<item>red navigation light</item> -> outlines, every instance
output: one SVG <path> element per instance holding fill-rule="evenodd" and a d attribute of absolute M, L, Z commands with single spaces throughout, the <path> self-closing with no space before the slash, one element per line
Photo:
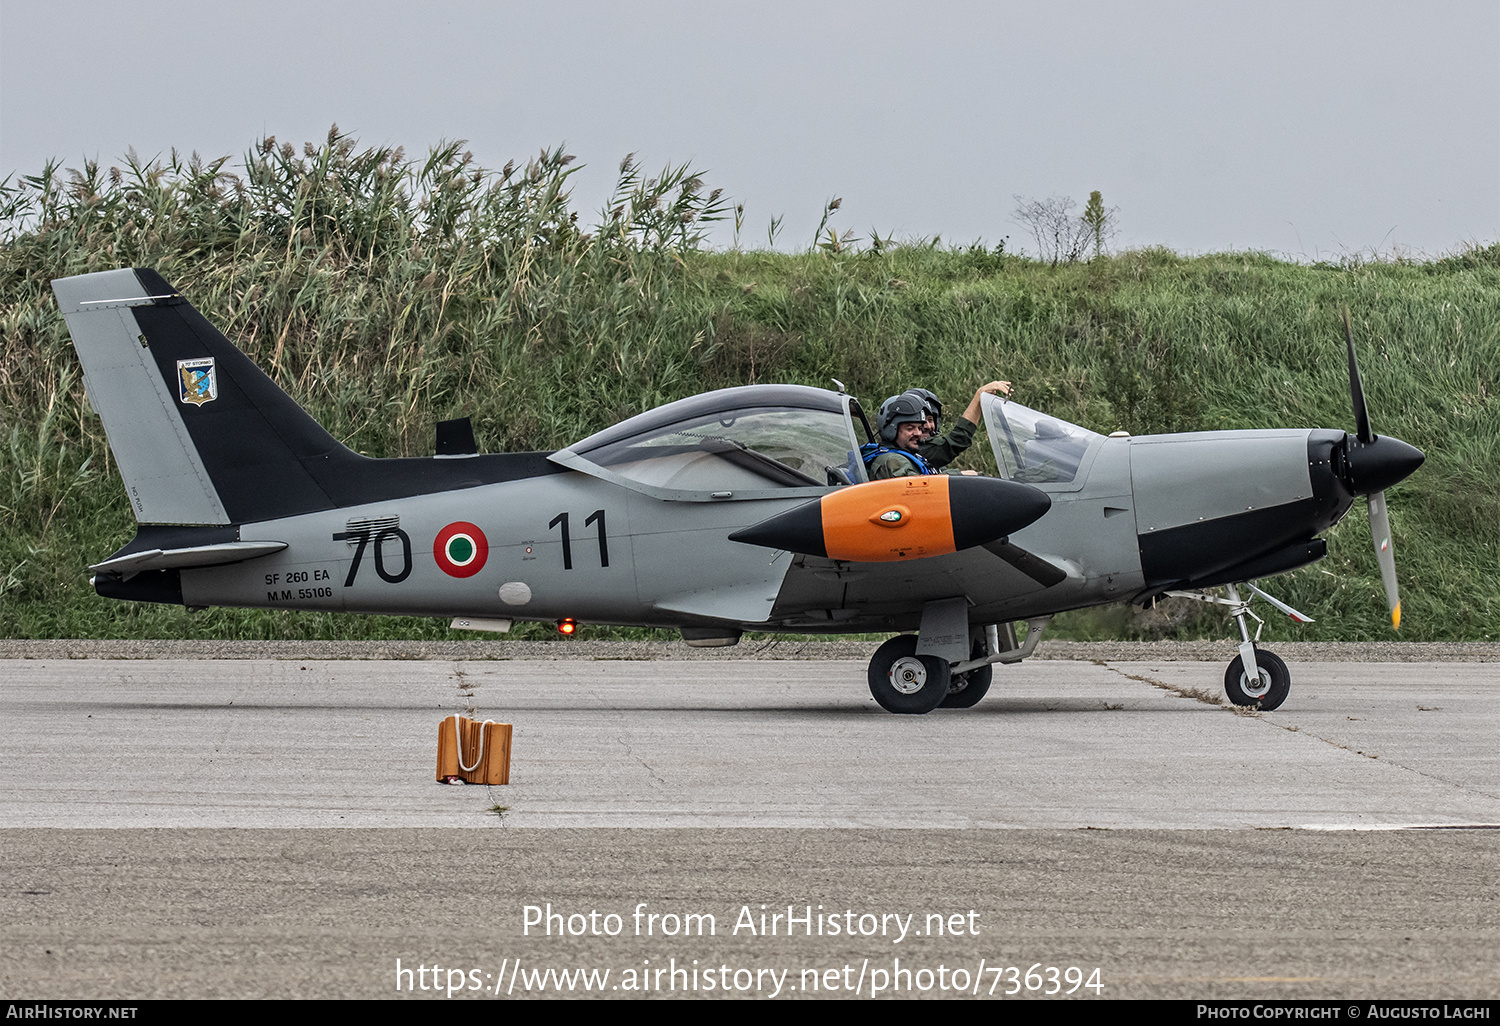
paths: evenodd
<path fill-rule="evenodd" d="M 557 630 L 562 634 L 566 636 L 571 636 L 578 630 L 578 622 L 573 617 L 566 617 L 558 621 L 557 626 Z"/>

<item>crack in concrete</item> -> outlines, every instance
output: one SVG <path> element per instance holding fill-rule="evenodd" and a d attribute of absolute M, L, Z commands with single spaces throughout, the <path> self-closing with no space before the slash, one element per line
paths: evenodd
<path fill-rule="evenodd" d="M 1147 684 L 1156 688 L 1215 707 L 1228 709 L 1238 715 L 1244 715 L 1259 718 L 1259 711 L 1245 707 L 1235 706 L 1217 693 L 1172 684 L 1141 675 L 1127 673 L 1123 670 L 1105 661 L 1096 659 L 1091 661 L 1128 679 Z"/>
<path fill-rule="evenodd" d="M 1097 658 L 1094 663 L 1131 680 L 1147 684 L 1156 688 L 1209 705 L 1227 709 L 1236 715 L 1261 720 L 1269 726 L 1292 733 L 1299 733 L 1330 746 L 1364 758 L 1400 769 L 1432 781 L 1444 784 L 1466 794 L 1474 794 L 1500 801 L 1500 795 L 1472 785 L 1453 780 L 1391 758 L 1384 758 L 1347 745 L 1295 724 L 1277 722 L 1256 709 L 1234 705 L 1221 695 L 1194 688 L 1183 687 L 1141 675 L 1129 673 Z"/>
<path fill-rule="evenodd" d="M 1385 758 L 1357 749 L 1296 725 L 1278 723 L 1273 720 L 1266 720 L 1268 724 L 1293 732 L 1299 732 L 1336 748 L 1351 752 L 1362 757 L 1401 769 L 1432 781 L 1441 783 L 1454 788 L 1463 793 L 1477 794 L 1495 800 L 1500 800 L 1500 794 L 1489 792 L 1473 785 L 1448 778 L 1405 763 L 1394 758 Z"/>
<path fill-rule="evenodd" d="M 623 737 L 617 737 L 616 741 L 624 747 L 627 757 L 637 761 L 642 767 L 646 769 L 651 779 L 657 786 L 666 787 L 666 782 L 654 769 L 651 765 L 642 758 L 634 753 L 633 749 L 629 742 Z"/>

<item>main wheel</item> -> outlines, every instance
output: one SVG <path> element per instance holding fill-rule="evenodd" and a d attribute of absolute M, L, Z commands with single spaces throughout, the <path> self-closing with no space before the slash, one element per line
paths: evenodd
<path fill-rule="evenodd" d="M 1264 711 L 1276 710 L 1288 696 L 1290 685 L 1290 675 L 1285 663 L 1272 652 L 1257 649 L 1255 653 L 1259 680 L 1252 685 L 1245 670 L 1242 657 L 1238 656 L 1228 665 L 1225 677 L 1225 688 L 1227 696 L 1233 704 L 1243 706 L 1252 706 Z"/>
<path fill-rule="evenodd" d="M 941 708 L 969 708 L 977 704 L 986 694 L 990 687 L 993 674 L 993 665 L 987 664 L 962 673 L 951 674 L 948 692 L 940 704 Z M 984 644 L 977 644 L 971 654 L 971 658 L 979 658 L 987 654 Z"/>
<path fill-rule="evenodd" d="M 929 712 L 938 706 L 948 694 L 950 677 L 948 661 L 936 657 L 916 655 L 917 637 L 913 635 L 900 635 L 889 640 L 877 649 L 869 665 L 868 678 L 871 694 L 882 708 L 894 713 L 920 714 Z"/>

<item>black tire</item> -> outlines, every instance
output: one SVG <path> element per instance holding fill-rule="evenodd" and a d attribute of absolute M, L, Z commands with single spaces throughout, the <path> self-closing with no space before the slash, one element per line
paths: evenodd
<path fill-rule="evenodd" d="M 900 635 L 889 640 L 877 649 L 869 665 L 868 678 L 871 694 L 880 706 L 890 712 L 901 714 L 924 714 L 936 708 L 948 694 L 950 674 L 948 662 L 935 656 L 916 656 L 917 639 L 916 635 Z"/>
<path fill-rule="evenodd" d="M 1250 689 L 1242 658 L 1238 656 L 1229 664 L 1225 676 L 1225 690 L 1230 701 L 1236 705 L 1256 708 L 1263 711 L 1271 711 L 1280 707 L 1288 696 L 1290 687 L 1290 675 L 1286 664 L 1272 652 L 1256 649 L 1255 655 L 1262 688 Z"/>
<path fill-rule="evenodd" d="M 960 674 L 951 674 L 948 692 L 940 704 L 940 708 L 971 708 L 984 698 L 991 685 L 993 673 L 993 665 L 985 665 Z"/>

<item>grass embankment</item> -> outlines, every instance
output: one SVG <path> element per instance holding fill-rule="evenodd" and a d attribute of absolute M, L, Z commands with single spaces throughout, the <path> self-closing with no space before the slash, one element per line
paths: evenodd
<path fill-rule="evenodd" d="M 442 621 L 266 611 L 203 611 L 107 602 L 92 595 L 85 568 L 132 537 L 134 523 L 49 288 L 51 278 L 125 266 L 154 266 L 348 445 L 374 456 L 430 454 L 435 420 L 470 415 L 483 449 L 550 449 L 667 400 L 748 381 L 844 382 L 873 408 L 887 394 L 921 383 L 960 408 L 976 385 L 997 376 L 1016 382 L 1018 400 L 1102 432 L 1352 425 L 1338 309 L 1351 307 L 1374 427 L 1426 450 L 1425 468 L 1389 493 L 1408 641 L 1500 637 L 1500 246 L 1430 263 L 1288 264 L 1257 253 L 1184 258 L 1155 249 L 1054 268 L 996 251 L 913 244 L 799 254 L 703 251 L 699 226 L 728 207 L 684 168 L 651 178 L 627 161 L 614 202 L 585 230 L 567 199 L 569 160 L 558 151 L 497 173 L 481 170 L 450 146 L 417 163 L 334 136 L 301 152 L 268 139 L 230 176 L 224 162 L 179 161 L 65 175 L 52 169 L 6 186 L 0 218 L 0 416 L 0 636 L 17 637 L 377 638 L 451 636 Z M 1274 591 L 1318 620 L 1305 628 L 1272 618 L 1266 636 L 1347 640 L 1391 638 L 1362 503 L 1331 534 L 1327 560 L 1277 581 Z M 1222 616 L 1183 612 L 1073 614 L 1060 622 L 1061 636 L 1228 636 Z M 976 468 L 987 458 L 982 441 L 968 456 Z"/>

